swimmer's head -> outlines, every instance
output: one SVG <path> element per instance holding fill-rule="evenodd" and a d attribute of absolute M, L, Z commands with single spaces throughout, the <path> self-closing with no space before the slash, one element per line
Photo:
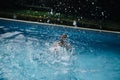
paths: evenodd
<path fill-rule="evenodd" d="M 66 39 L 67 37 L 66 33 L 65 35 L 64 33 L 62 36 L 61 34 L 61 39 Z"/>

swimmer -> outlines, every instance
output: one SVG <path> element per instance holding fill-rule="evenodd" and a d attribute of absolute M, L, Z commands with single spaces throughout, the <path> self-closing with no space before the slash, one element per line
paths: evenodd
<path fill-rule="evenodd" d="M 53 46 L 55 49 L 56 50 L 58 46 L 61 47 L 63 47 L 67 49 L 67 50 L 71 49 L 71 48 L 70 44 L 66 41 L 67 37 L 67 36 L 68 35 L 65 34 L 61 35 L 61 37 L 59 41 L 58 42 L 54 42 L 53 45 Z"/>

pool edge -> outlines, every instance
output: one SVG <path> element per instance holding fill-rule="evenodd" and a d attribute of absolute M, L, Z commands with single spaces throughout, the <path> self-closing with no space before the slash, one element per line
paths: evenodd
<path fill-rule="evenodd" d="M 115 33 L 120 34 L 120 32 L 118 31 L 113 31 L 105 30 L 93 29 L 89 28 L 77 27 L 64 25 L 52 24 L 48 23 L 36 22 L 23 20 L 13 19 L 8 18 L 4 18 L 0 17 L 0 19 L 4 20 L 17 21 L 29 23 L 33 23 L 37 24 L 48 25 L 55 26 L 64 27 L 76 29 L 89 30 L 100 32 L 104 32 Z"/>

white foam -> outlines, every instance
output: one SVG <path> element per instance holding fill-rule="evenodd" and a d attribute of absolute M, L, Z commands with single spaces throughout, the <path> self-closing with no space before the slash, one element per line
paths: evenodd
<path fill-rule="evenodd" d="M 1 39 L 4 38 L 8 38 L 16 35 L 22 33 L 20 32 L 14 31 L 16 32 L 8 32 L 3 34 L 2 33 L 0 37 Z"/>
<path fill-rule="evenodd" d="M 0 26 L 0 28 L 4 28 L 4 26 Z"/>
<path fill-rule="evenodd" d="M 49 47 L 50 45 L 50 44 L 46 42 L 45 45 Z"/>
<path fill-rule="evenodd" d="M 56 56 L 59 63 L 60 62 L 61 63 L 62 61 L 62 64 L 66 66 L 67 65 L 69 64 L 66 64 L 66 61 L 67 63 L 70 59 L 72 54 L 70 51 L 63 47 L 59 46 L 56 46 L 54 47 L 49 48 L 49 50 L 53 56 L 54 54 L 55 58 Z M 55 62 L 57 62 L 56 60 Z M 64 61 L 65 63 L 63 63 Z"/>
<path fill-rule="evenodd" d="M 61 60 L 65 61 L 69 61 L 70 57 L 69 55 L 64 55 L 66 56 L 62 56 L 61 59 Z"/>
<path fill-rule="evenodd" d="M 52 52 L 60 51 L 58 52 L 60 52 L 62 47 L 58 46 L 54 46 L 56 47 L 52 47 L 48 49 Z"/>
<path fill-rule="evenodd" d="M 16 35 L 16 39 L 21 39 L 25 38 L 25 36 L 21 34 L 17 36 Z"/>

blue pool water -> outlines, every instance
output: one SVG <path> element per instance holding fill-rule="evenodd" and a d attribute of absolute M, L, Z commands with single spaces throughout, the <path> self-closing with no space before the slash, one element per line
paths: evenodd
<path fill-rule="evenodd" d="M 32 23 L 13 21 L 0 19 L 0 80 L 120 80 L 120 34 L 110 33 L 106 32 L 102 32 L 87 30 L 68 28 L 67 28 L 60 26 L 47 25 Z M 62 34 L 65 33 L 68 35 L 68 40 L 72 47 L 72 51 L 70 52 L 67 51 L 62 49 L 56 53 L 50 50 L 51 46 L 54 41 L 59 40 L 61 34 Z"/>

